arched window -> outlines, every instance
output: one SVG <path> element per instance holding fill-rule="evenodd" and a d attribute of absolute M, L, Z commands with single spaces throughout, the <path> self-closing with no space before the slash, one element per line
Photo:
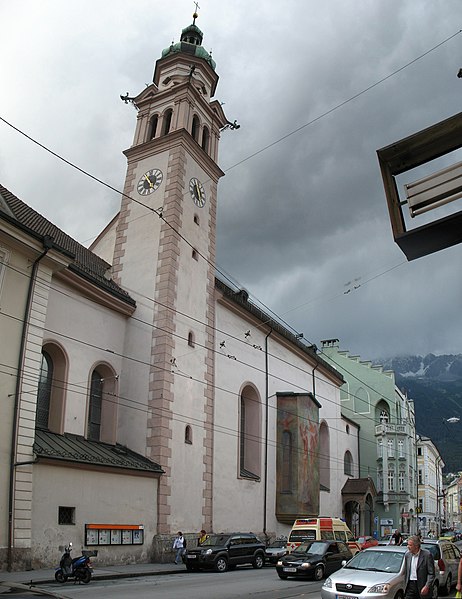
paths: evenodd
<path fill-rule="evenodd" d="M 155 138 L 157 130 L 158 120 L 158 114 L 154 114 L 150 120 L 148 132 L 148 140 Z"/>
<path fill-rule="evenodd" d="M 42 359 L 38 387 L 36 413 L 36 427 L 41 428 L 48 429 L 49 414 L 52 389 L 53 373 L 53 362 L 50 355 L 46 351 L 42 351 Z"/>
<path fill-rule="evenodd" d="M 188 346 L 193 347 L 195 347 L 194 334 L 191 330 L 188 334 Z"/>
<path fill-rule="evenodd" d="M 320 485 L 326 490 L 330 489 L 330 454 L 329 431 L 327 424 L 322 422 L 319 429 L 319 446 L 320 450 L 319 461 L 319 473 Z"/>
<path fill-rule="evenodd" d="M 387 411 L 383 409 L 380 412 L 380 423 L 383 424 L 387 424 L 389 421 L 389 415 Z"/>
<path fill-rule="evenodd" d="M 87 435 L 89 439 L 98 441 L 100 440 L 102 408 L 103 386 L 103 377 L 96 369 L 92 372 L 91 379 L 91 383 L 88 416 L 88 433 Z"/>
<path fill-rule="evenodd" d="M 208 128 L 205 125 L 203 128 L 202 137 L 202 141 L 201 145 L 205 152 L 209 153 L 209 140 L 210 136 Z"/>
<path fill-rule="evenodd" d="M 36 427 L 43 428 L 58 433 L 62 433 L 64 425 L 65 393 L 67 370 L 67 364 L 66 357 L 63 350 L 56 343 L 46 343 L 42 350 L 42 358 L 37 395 L 36 416 Z"/>
<path fill-rule="evenodd" d="M 344 474 L 347 475 L 352 476 L 353 474 L 353 459 L 351 454 L 348 450 L 345 452 L 344 459 Z"/>
<path fill-rule="evenodd" d="M 260 480 L 261 468 L 261 406 L 259 398 L 254 388 L 250 386 L 246 386 L 243 390 L 240 399 L 240 416 L 239 439 L 239 454 L 240 476 L 256 480 Z"/>
<path fill-rule="evenodd" d="M 192 430 L 190 425 L 186 425 L 185 430 L 185 443 L 188 444 L 192 444 Z"/>
<path fill-rule="evenodd" d="M 173 114 L 173 110 L 172 109 L 168 109 L 164 114 L 163 119 L 163 124 L 162 135 L 167 135 L 170 131 L 172 118 Z"/>
<path fill-rule="evenodd" d="M 200 124 L 199 119 L 195 114 L 192 121 L 192 125 L 191 134 L 192 136 L 195 141 L 198 141 Z"/>
<path fill-rule="evenodd" d="M 87 417 L 87 438 L 91 440 L 100 441 L 107 443 L 115 443 L 117 435 L 117 422 L 118 400 L 117 395 L 118 377 L 110 366 L 103 364 L 99 364 L 91 373 L 89 385 L 89 397 Z"/>
<path fill-rule="evenodd" d="M 291 493 L 293 488 L 293 443 L 291 431 L 283 431 L 282 436 L 282 493 Z"/>

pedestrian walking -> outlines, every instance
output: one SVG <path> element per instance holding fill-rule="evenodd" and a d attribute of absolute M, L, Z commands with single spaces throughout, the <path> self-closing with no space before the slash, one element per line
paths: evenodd
<path fill-rule="evenodd" d="M 175 559 L 173 563 L 178 564 L 182 561 L 182 557 L 185 549 L 185 543 L 184 539 L 183 534 L 180 530 L 174 540 L 173 546 L 173 550 L 177 553 L 175 553 Z"/>
<path fill-rule="evenodd" d="M 408 539 L 408 551 L 405 555 L 405 599 L 423 599 L 431 597 L 431 592 L 435 577 L 435 570 L 433 557 L 428 550 L 421 548 L 421 538 L 416 534 Z"/>

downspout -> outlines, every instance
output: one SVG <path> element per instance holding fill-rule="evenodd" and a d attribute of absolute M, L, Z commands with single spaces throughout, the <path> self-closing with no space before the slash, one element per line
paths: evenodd
<path fill-rule="evenodd" d="M 264 489 L 263 512 L 263 533 L 267 542 L 267 516 L 268 474 L 268 432 L 269 424 L 268 420 L 269 414 L 269 383 L 268 360 L 268 339 L 274 330 L 271 328 L 265 338 L 265 412 L 265 443 L 264 472 Z"/>
<path fill-rule="evenodd" d="M 22 370 L 24 359 L 27 333 L 34 289 L 39 263 L 45 256 L 53 246 L 53 239 L 46 235 L 43 238 L 43 244 L 44 250 L 36 259 L 33 264 L 29 284 L 21 337 L 20 349 L 18 359 L 14 406 L 13 421 L 11 443 L 9 484 L 8 513 L 8 537 L 7 560 L 7 570 L 11 572 L 12 566 L 13 521 L 14 483 L 14 475 L 15 467 L 20 464 L 15 464 L 16 450 L 16 445 L 18 426 L 19 402 L 19 397 L 22 379 Z"/>

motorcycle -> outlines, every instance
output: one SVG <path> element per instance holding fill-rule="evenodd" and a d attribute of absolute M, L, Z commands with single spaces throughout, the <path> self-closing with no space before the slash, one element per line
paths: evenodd
<path fill-rule="evenodd" d="M 60 583 L 65 583 L 68 579 L 73 578 L 75 582 L 87 584 L 90 582 L 93 569 L 90 559 L 90 555 L 94 556 L 97 553 L 93 551 L 82 551 L 82 555 L 76 558 L 71 558 L 72 544 L 71 541 L 65 548 L 64 552 L 61 558 L 59 567 L 55 570 L 55 580 Z"/>

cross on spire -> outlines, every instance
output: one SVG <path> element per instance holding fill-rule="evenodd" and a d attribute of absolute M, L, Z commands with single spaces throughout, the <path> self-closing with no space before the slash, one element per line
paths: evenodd
<path fill-rule="evenodd" d="M 198 9 L 200 9 L 200 7 L 197 1 L 194 2 L 195 6 L 195 10 L 193 14 L 193 24 L 195 24 L 195 21 L 198 16 Z"/>

